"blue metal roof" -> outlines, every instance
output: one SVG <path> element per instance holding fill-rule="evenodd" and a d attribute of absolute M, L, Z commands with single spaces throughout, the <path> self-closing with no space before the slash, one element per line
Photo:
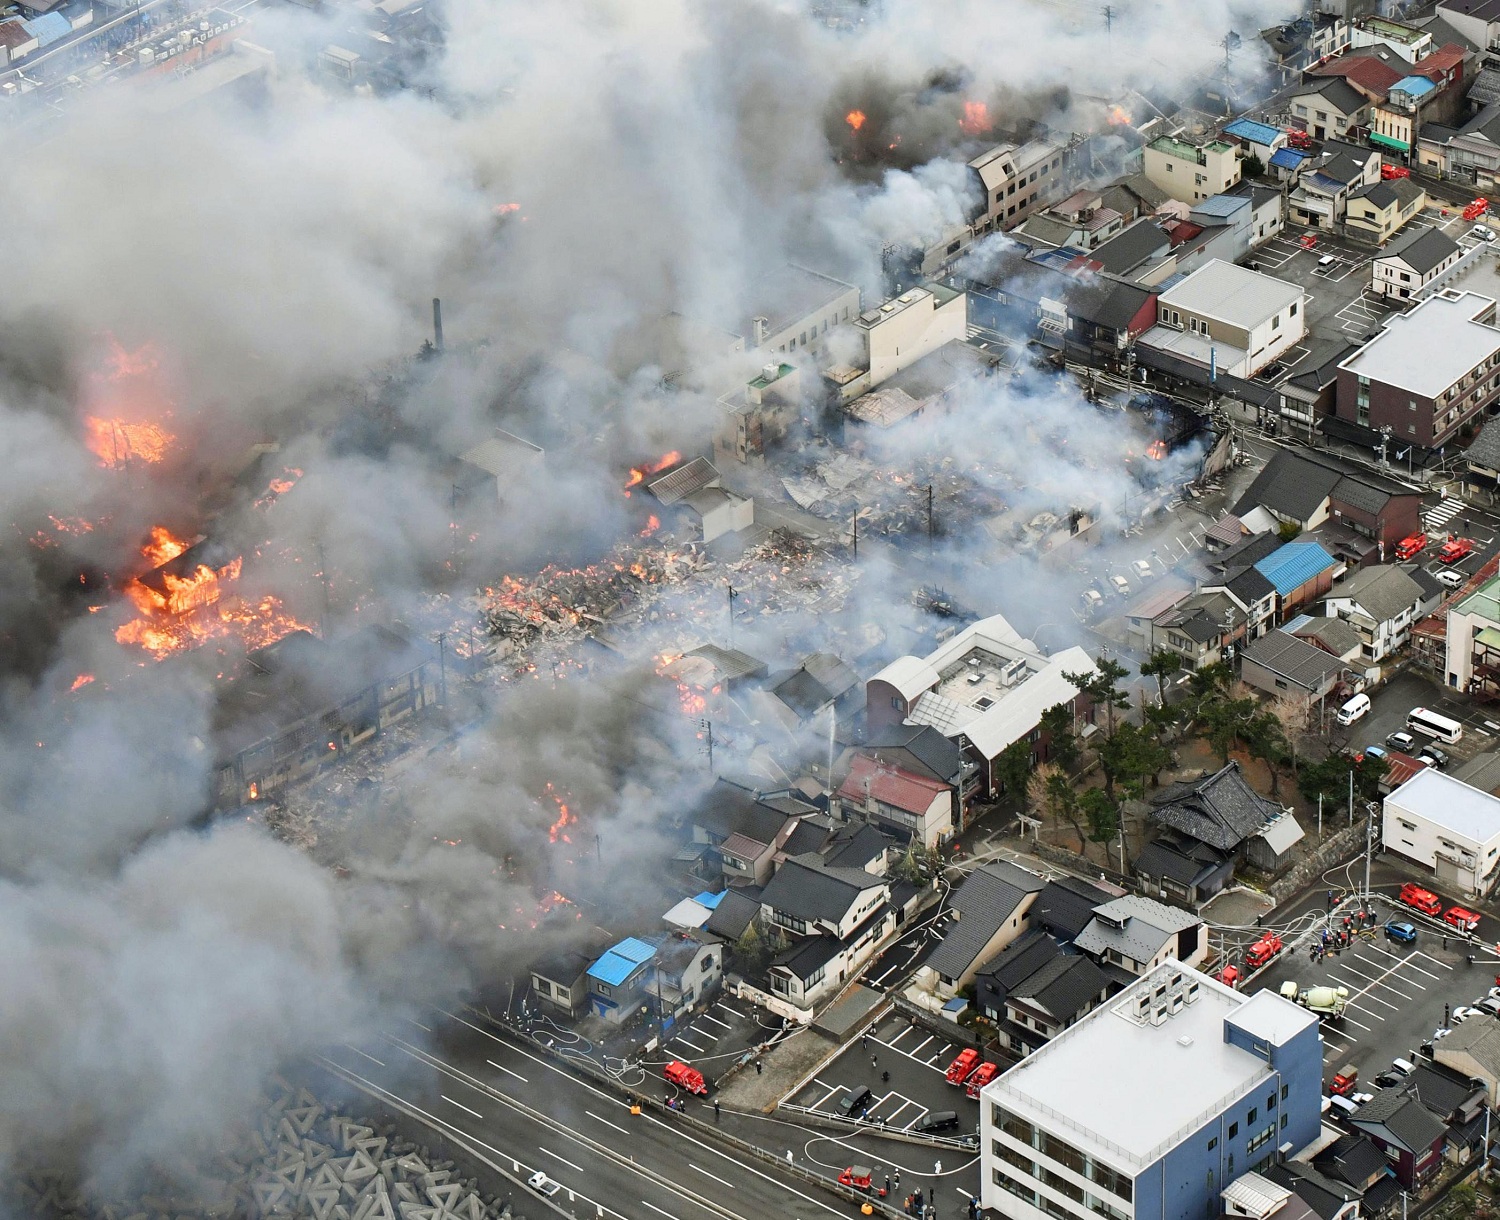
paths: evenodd
<path fill-rule="evenodd" d="M 1413 97 L 1421 97 L 1437 88 L 1432 81 L 1424 77 L 1414 75 L 1405 77 L 1391 87 L 1391 92 L 1401 92 Z"/>
<path fill-rule="evenodd" d="M 1307 154 L 1294 149 L 1284 147 L 1279 149 L 1271 156 L 1269 164 L 1274 167 L 1295 170 L 1307 159 Z"/>
<path fill-rule="evenodd" d="M 1282 133 L 1278 127 L 1242 118 L 1226 125 L 1222 130 L 1225 135 L 1263 145 L 1270 146 Z"/>
<path fill-rule="evenodd" d="M 1191 209 L 1191 213 L 1200 213 L 1210 216 L 1227 217 L 1242 209 L 1250 206 L 1250 201 L 1247 197 L 1220 194 L 1211 197 L 1193 205 Z"/>
<path fill-rule="evenodd" d="M 1279 595 L 1286 596 L 1317 575 L 1335 566 L 1337 560 L 1317 542 L 1290 542 L 1253 565 L 1275 588 Z"/>
<path fill-rule="evenodd" d="M 38 40 L 39 45 L 44 47 L 70 34 L 73 30 L 70 21 L 60 13 L 50 12 L 22 22 L 23 28 Z"/>
<path fill-rule="evenodd" d="M 588 968 L 587 975 L 609 985 L 620 986 L 642 965 L 655 955 L 655 947 L 634 938 L 626 938 L 606 951 Z"/>
<path fill-rule="evenodd" d="M 709 910 L 714 910 L 723 900 L 727 891 L 713 893 L 705 891 L 694 896 L 694 900 Z"/>

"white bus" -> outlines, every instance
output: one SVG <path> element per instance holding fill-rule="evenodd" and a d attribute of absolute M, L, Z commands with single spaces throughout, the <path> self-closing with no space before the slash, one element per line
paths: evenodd
<path fill-rule="evenodd" d="M 1408 729 L 1450 744 L 1460 740 L 1463 732 L 1462 725 L 1458 722 L 1430 711 L 1424 708 L 1418 707 L 1409 711 L 1406 723 Z"/>

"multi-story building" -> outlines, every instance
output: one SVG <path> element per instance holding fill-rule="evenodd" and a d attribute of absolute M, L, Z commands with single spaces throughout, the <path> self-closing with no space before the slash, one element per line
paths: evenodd
<path fill-rule="evenodd" d="M 1500 692 L 1500 577 L 1489 581 L 1473 592 L 1454 603 L 1447 611 L 1446 666 L 1447 685 L 1460 690 L 1488 693 Z"/>
<path fill-rule="evenodd" d="M 1395 443 L 1411 442 L 1434 449 L 1448 444 L 1469 421 L 1480 418 L 1500 396 L 1500 326 L 1495 325 L 1496 300 L 1473 293 L 1444 290 L 1426 299 L 1408 313 L 1391 318 L 1383 332 L 1340 364 L 1335 406 L 1338 417 L 1386 434 Z"/>
<path fill-rule="evenodd" d="M 1177 962 L 1167 962 L 1073 1025 L 982 1090 L 981 1099 L 982 1204 L 1014 1220 L 1130 1220 L 1137 1216 L 1189 1220 L 1220 1213 L 1219 1192 L 1246 1171 L 1268 1164 L 1282 1151 L 1303 1148 L 1319 1134 L 1323 1051 L 1317 1016 L 1268 990 L 1244 996 Z"/>
<path fill-rule="evenodd" d="M 1341 77 L 1310 80 L 1307 90 L 1288 98 L 1288 109 L 1315 139 L 1343 138 L 1351 129 L 1360 125 L 1368 118 L 1369 100 Z"/>
<path fill-rule="evenodd" d="M 1373 260 L 1371 292 L 1401 302 L 1410 302 L 1420 290 L 1458 261 L 1463 251 L 1460 245 L 1438 228 L 1429 228 L 1406 235 Z"/>
<path fill-rule="evenodd" d="M 1143 172 L 1151 182 L 1173 198 L 1184 202 L 1195 203 L 1224 192 L 1241 179 L 1241 148 L 1236 144 L 1220 140 L 1213 140 L 1200 145 L 1173 137 L 1160 137 L 1143 149 Z"/>
<path fill-rule="evenodd" d="M 1367 660 L 1378 663 L 1408 643 L 1412 627 L 1418 619 L 1425 599 L 1423 589 L 1408 573 L 1393 565 L 1378 565 L 1365 568 L 1330 589 L 1325 605 L 1327 614 L 1343 619 L 1356 629 L 1361 641 L 1361 655 Z"/>
<path fill-rule="evenodd" d="M 1249 379 L 1299 342 L 1305 334 L 1305 294 L 1300 286 L 1216 258 L 1158 296 L 1156 325 L 1141 337 L 1140 344 L 1164 351 L 1218 375 Z"/>
<path fill-rule="evenodd" d="M 1400 854 L 1432 871 L 1439 885 L 1469 895 L 1488 895 L 1494 888 L 1500 868 L 1500 799 L 1433 768 L 1423 768 L 1387 796 L 1383 803 L 1383 844 L 1386 850 Z"/>
<path fill-rule="evenodd" d="M 858 315 L 850 324 L 863 349 L 848 365 L 835 365 L 823 371 L 826 379 L 836 386 L 840 402 L 846 403 L 874 389 L 951 341 L 965 339 L 967 324 L 966 294 L 935 283 L 921 285 Z"/>
<path fill-rule="evenodd" d="M 1426 206 L 1427 198 L 1425 190 L 1411 179 L 1389 180 L 1357 188 L 1348 196 L 1345 215 L 1346 234 L 1350 237 L 1383 245 Z"/>

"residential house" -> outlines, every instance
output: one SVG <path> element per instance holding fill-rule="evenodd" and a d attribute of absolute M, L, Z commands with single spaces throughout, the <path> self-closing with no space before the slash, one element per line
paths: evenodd
<path fill-rule="evenodd" d="M 1070 705 L 1080 719 L 1092 722 L 1092 708 L 1078 698 L 1080 689 L 1064 676 L 1093 673 L 1093 661 L 1081 648 L 1073 647 L 1048 656 L 1021 635 L 999 614 L 970 625 L 925 657 L 906 656 L 895 659 L 866 683 L 866 718 L 870 732 L 882 732 L 901 723 L 930 725 L 957 742 L 981 770 L 981 791 L 995 792 L 994 761 L 1013 742 L 1024 739 L 1032 742 L 1035 761 L 1046 761 L 1047 743 L 1038 729 L 1042 714 L 1054 705 Z"/>
<path fill-rule="evenodd" d="M 838 791 L 844 814 L 857 813 L 890 832 L 899 842 L 912 842 L 924 848 L 932 848 L 948 840 L 956 830 L 956 790 L 947 782 L 907 771 L 897 766 L 861 754 L 855 756 L 849 774 Z"/>
<path fill-rule="evenodd" d="M 1097 907 L 1125 895 L 1124 891 L 1112 885 L 1085 881 L 1067 874 L 1049 880 L 1033 901 L 1029 914 L 1031 928 L 1040 928 L 1060 944 L 1071 945 L 1089 924 Z"/>
<path fill-rule="evenodd" d="M 1290 542 L 1253 566 L 1276 588 L 1280 615 L 1284 619 L 1299 607 L 1323 597 L 1345 570 L 1345 566 L 1317 542 Z"/>
<path fill-rule="evenodd" d="M 1335 456 L 1306 449 L 1282 449 L 1272 457 L 1231 511 L 1242 519 L 1256 508 L 1265 508 L 1275 519 L 1311 531 L 1329 521 L 1342 525 L 1388 549 L 1421 528 L 1422 491 L 1403 482 L 1339 460 Z M 1347 363 L 1340 363 L 1341 385 Z"/>
<path fill-rule="evenodd" d="M 691 856 L 699 865 L 699 876 L 708 881 L 723 877 L 736 883 L 757 884 L 768 877 L 769 862 L 795 829 L 799 819 L 817 814 L 820 810 L 785 791 L 765 792 L 720 776 L 691 816 L 692 842 L 698 850 Z"/>
<path fill-rule="evenodd" d="M 961 804 L 966 807 L 975 797 L 979 770 L 973 759 L 967 759 L 956 742 L 929 725 L 898 724 L 885 726 L 879 730 L 867 730 L 859 749 L 872 758 L 947 784 L 958 793 Z"/>
<path fill-rule="evenodd" d="M 1394 1175 L 1406 1191 L 1416 1191 L 1439 1171 L 1446 1138 L 1446 1126 L 1423 1105 L 1410 1084 L 1377 1091 L 1373 1099 L 1363 1105 L 1347 1119 L 1348 1125 L 1371 1139 L 1392 1164 Z"/>
<path fill-rule="evenodd" d="M 727 889 L 713 909 L 704 927 L 706 931 L 731 944 L 740 941 L 760 913 L 760 893 L 759 888 Z"/>
<path fill-rule="evenodd" d="M 1300 615 L 1286 623 L 1283 629 L 1296 637 L 1312 644 L 1329 655 L 1348 664 L 1359 660 L 1362 642 L 1352 626 L 1340 619 L 1306 615 Z"/>
<path fill-rule="evenodd" d="M 1339 658 L 1281 628 L 1250 644 L 1242 651 L 1240 676 L 1246 685 L 1269 694 L 1278 699 L 1296 703 L 1305 707 L 1322 700 L 1337 686 L 1346 667 Z"/>
<path fill-rule="evenodd" d="M 1414 63 L 1423 60 L 1435 52 L 1440 45 L 1432 32 L 1418 26 L 1374 16 L 1367 16 L 1355 23 L 1351 33 L 1351 45 L 1356 50 L 1377 53 L 1389 52 L 1399 59 Z"/>
<path fill-rule="evenodd" d="M 1102 964 L 1116 967 L 1130 974 L 1142 977 L 1172 958 L 1185 966 L 1198 966 L 1208 954 L 1208 940 L 1202 921 L 1196 915 L 1141 896 L 1127 895 L 1096 908 L 1090 922 L 1075 940 L 1076 947 Z"/>
<path fill-rule="evenodd" d="M 1417 164 L 1433 175 L 1471 185 L 1478 190 L 1491 190 L 1500 179 L 1500 100 L 1492 100 L 1458 127 L 1432 123 L 1425 124 L 1419 136 L 1415 155 Z"/>
<path fill-rule="evenodd" d="M 1383 245 L 1427 205 L 1426 191 L 1414 180 L 1407 178 L 1380 182 L 1355 189 L 1348 197 L 1345 218 L 1345 236 Z"/>
<path fill-rule="evenodd" d="M 1496 300 L 1473 293 L 1444 291 L 1424 299 L 1408 313 L 1390 318 L 1383 330 L 1340 366 L 1336 408 L 1338 417 L 1391 437 L 1397 442 L 1411 442 L 1433 450 L 1446 445 L 1473 421 L 1482 418 L 1500 397 L 1500 327 L 1495 324 Z"/>
<path fill-rule="evenodd" d="M 1376 1216 L 1399 1197 L 1400 1187 L 1382 1150 L 1362 1133 L 1346 1133 L 1313 1156 L 1313 1166 L 1327 1179 L 1353 1189 L 1358 1195 L 1360 1215 L 1368 1217 Z"/>
<path fill-rule="evenodd" d="M 1308 80 L 1304 89 L 1289 96 L 1286 105 L 1295 120 L 1316 140 L 1341 139 L 1368 120 L 1370 101 L 1346 81 L 1338 77 Z"/>
<path fill-rule="evenodd" d="M 1241 150 L 1237 144 L 1216 139 L 1199 144 L 1171 136 L 1163 136 L 1148 143 L 1143 150 L 1143 168 L 1146 178 L 1173 198 L 1184 202 L 1195 203 L 1223 192 L 1241 179 Z"/>
<path fill-rule="evenodd" d="M 1072 287 L 1066 294 L 1066 326 L 1064 346 L 1070 356 L 1107 360 L 1118 360 L 1156 322 L 1156 294 L 1147 288 L 1103 277 L 1091 276 Z"/>
<path fill-rule="evenodd" d="M 531 986 L 534 993 L 544 1004 L 574 1017 L 581 1015 L 588 1005 L 588 969 L 595 959 L 593 955 L 575 951 L 565 951 L 546 956 L 531 965 Z"/>
<path fill-rule="evenodd" d="M 1251 204 L 1251 225 L 1250 246 L 1254 248 L 1280 235 L 1283 229 L 1286 203 L 1284 191 L 1275 186 L 1264 185 L 1260 182 L 1243 181 L 1229 190 L 1228 194 L 1249 199 Z"/>
<path fill-rule="evenodd" d="M 669 937 L 657 948 L 647 991 L 654 999 L 656 1012 L 666 1028 L 719 991 L 723 972 L 723 947 L 717 937 L 700 932 L 680 932 Z"/>
<path fill-rule="evenodd" d="M 488 501 L 491 507 L 524 498 L 544 472 L 545 454 L 542 448 L 501 429 L 496 429 L 487 439 L 459 455 L 452 475 L 456 498 L 468 499 L 476 497 L 480 503 Z"/>
<path fill-rule="evenodd" d="M 1446 615 L 1445 669 L 1448 686 L 1465 692 L 1493 694 L 1500 691 L 1500 579 L 1492 576 L 1477 589 L 1465 591 L 1449 608 Z"/>
<path fill-rule="evenodd" d="M 1196 671 L 1227 659 L 1236 642 L 1244 638 L 1248 617 L 1246 607 L 1226 591 L 1199 592 L 1179 602 L 1152 620 L 1151 651 L 1166 649 L 1180 656 L 1184 668 Z"/>
<path fill-rule="evenodd" d="M 1166 786 L 1151 795 L 1147 815 L 1151 823 L 1209 847 L 1235 861 L 1242 860 L 1263 873 L 1274 874 L 1287 865 L 1291 848 L 1304 837 L 1301 828 L 1288 810 L 1256 793 L 1245 780 L 1237 762 L 1232 761 L 1216 772 Z"/>
<path fill-rule="evenodd" d="M 1027 1056 L 1105 1001 L 1112 988 L 1109 980 L 1089 956 L 1062 952 L 1054 939 L 1035 927 L 1010 944 L 975 976 L 975 1008 L 995 1023 L 999 1040 L 1017 1057 Z"/>
<path fill-rule="evenodd" d="M 1297 1207 L 1305 1209 L 1307 1220 L 1355 1220 L 1363 1216 L 1359 1194 L 1344 1183 L 1327 1177 L 1310 1163 L 1300 1160 L 1289 1160 L 1263 1169 L 1263 1174 L 1273 1185 L 1291 1192 L 1291 1198 L 1282 1209 L 1289 1211 Z"/>
<path fill-rule="evenodd" d="M 1140 286 L 1152 287 L 1169 278 L 1176 270 L 1176 261 L 1169 236 L 1151 217 L 1142 217 L 1112 238 L 1092 250 L 1087 260 L 1107 274 Z"/>
<path fill-rule="evenodd" d="M 778 359 L 764 364 L 755 376 L 718 399 L 720 411 L 713 441 L 715 459 L 722 462 L 733 461 L 742 464 L 763 464 L 767 450 L 785 437 L 800 413 L 803 398 L 801 369 L 787 361 Z"/>
<path fill-rule="evenodd" d="M 1131 218 L 1105 203 L 1103 191 L 1087 189 L 1075 192 L 1067 198 L 1029 217 L 1020 227 L 1026 236 L 1040 240 L 1051 246 L 1088 251 L 1121 231 Z"/>
<path fill-rule="evenodd" d="M 1420 290 L 1458 261 L 1463 248 L 1439 228 L 1431 227 L 1405 235 L 1373 259 L 1370 290 L 1375 294 L 1399 302 L 1410 302 L 1416 298 Z"/>
<path fill-rule="evenodd" d="M 1132 864 L 1143 890 L 1154 891 L 1158 897 L 1175 901 L 1197 909 L 1225 888 L 1233 878 L 1235 858 L 1195 839 L 1172 831 L 1162 831 L 1141 849 Z"/>
<path fill-rule="evenodd" d="M 1457 1164 L 1465 1164 L 1484 1147 L 1486 1133 L 1488 1089 L 1484 1082 L 1441 1063 L 1426 1061 L 1419 1064 L 1406 1083 L 1426 1109 L 1447 1126 L 1445 1153 L 1449 1160 Z"/>
<path fill-rule="evenodd" d="M 1225 591 L 1246 611 L 1246 626 L 1243 635 L 1245 640 L 1250 641 L 1260 638 L 1269 630 L 1275 618 L 1278 606 L 1278 592 L 1276 587 L 1254 564 L 1227 573 L 1221 581 L 1209 580 L 1199 587 L 1201 592 Z"/>
<path fill-rule="evenodd" d="M 646 483 L 646 489 L 664 509 L 671 509 L 682 517 L 687 528 L 697 541 L 710 542 L 724 535 L 750 527 L 754 522 L 754 500 L 724 489 L 720 472 L 705 457 L 696 457 L 651 477 Z"/>
<path fill-rule="evenodd" d="M 1269 1220 L 1274 1215 L 1280 1220 L 1319 1220 L 1319 1213 L 1289 1187 L 1282 1186 L 1257 1171 L 1242 1174 L 1226 1185 L 1221 1194 L 1223 1216 L 1235 1220 Z"/>
<path fill-rule="evenodd" d="M 1367 661 L 1380 662 L 1408 643 L 1412 625 L 1420 619 L 1424 595 L 1421 586 L 1406 572 L 1392 565 L 1382 565 L 1364 569 L 1345 579 L 1330 590 L 1326 604 L 1326 613 L 1348 621 L 1360 636 L 1362 648 L 1361 655 Z"/>
<path fill-rule="evenodd" d="M 1148 973 L 983 1088 L 980 1107 L 981 1204 L 986 1211 L 1018 1220 L 1084 1220 L 1102 1214 L 1122 1220 L 1135 1216 L 1207 1217 L 1221 1215 L 1220 1190 L 1246 1170 L 1271 1164 L 1284 1145 L 1301 1148 L 1318 1138 L 1323 1049 L 1316 1016 L 1267 989 L 1246 997 L 1174 961 Z"/>
<path fill-rule="evenodd" d="M 1239 147 L 1243 158 L 1253 157 L 1264 166 L 1268 164 L 1273 154 L 1286 144 L 1287 134 L 1278 127 L 1244 118 L 1234 120 L 1223 127 L 1221 134 L 1224 139 L 1234 141 Z"/>
<path fill-rule="evenodd" d="M 796 669 L 771 674 L 767 681 L 766 690 L 783 709 L 779 717 L 788 725 L 805 725 L 826 715 L 830 708 L 843 708 L 858 697 L 859 677 L 842 659 L 831 653 L 818 652 L 808 655 Z"/>
<path fill-rule="evenodd" d="M 1500 490 L 1500 420 L 1493 419 L 1486 423 L 1464 453 L 1469 483 L 1483 488 L 1492 494 Z"/>
<path fill-rule="evenodd" d="M 1356 191 L 1381 182 L 1379 152 L 1342 143 L 1329 142 L 1324 156 L 1303 166 L 1300 177 L 1288 200 L 1288 210 L 1292 221 L 1329 232 L 1337 232 L 1345 225 L 1349 198 Z"/>
<path fill-rule="evenodd" d="M 861 869 L 829 868 L 819 855 L 809 854 L 786 860 L 761 893 L 761 916 L 766 924 L 793 938 L 793 944 L 773 959 L 768 971 L 771 996 L 803 1012 L 834 992 L 872 956 L 879 942 L 895 928 L 896 916 L 890 905 L 887 882 Z"/>
<path fill-rule="evenodd" d="M 849 326 L 860 341 L 860 351 L 848 365 L 835 365 L 824 370 L 823 376 L 835 385 L 840 403 L 846 403 L 884 384 L 891 378 L 947 344 L 965 339 L 967 324 L 967 303 L 965 294 L 938 283 L 921 284 L 880 305 L 860 313 Z"/>
<path fill-rule="evenodd" d="M 1392 86 L 1409 73 L 1411 57 L 1356 52 L 1343 55 L 1311 68 L 1308 75 L 1313 78 L 1340 78 L 1371 103 L 1385 102 Z"/>
<path fill-rule="evenodd" d="M 1492 1108 L 1500 1107 L 1500 1020 L 1481 1014 L 1455 1026 L 1449 1035 L 1434 1043 L 1434 1058 L 1436 1063 L 1451 1070 L 1460 1076 L 1478 1081 L 1486 1091 L 1488 1103 Z"/>
<path fill-rule="evenodd" d="M 1438 884 L 1468 896 L 1488 896 L 1500 875 L 1500 800 L 1434 768 L 1423 768 L 1383 800 L 1382 842 L 1386 850 L 1406 857 L 1434 873 Z"/>
<path fill-rule="evenodd" d="M 586 975 L 588 982 L 588 1001 L 593 1013 L 611 1024 L 621 1025 L 645 1007 L 656 946 L 642 939 L 628 937 L 608 949 L 587 968 Z"/>
<path fill-rule="evenodd" d="M 1305 333 L 1305 294 L 1301 287 L 1221 260 L 1213 260 L 1160 294 L 1157 305 L 1157 323 L 1138 340 L 1141 347 L 1158 349 L 1215 374 L 1250 379 L 1300 341 Z"/>
<path fill-rule="evenodd" d="M 1394 150 L 1404 156 L 1410 156 L 1426 123 L 1449 124 L 1461 117 L 1464 99 L 1465 62 L 1470 54 L 1458 45 L 1449 45 L 1420 61 L 1411 74 L 1391 86 L 1387 98 L 1372 108 L 1370 122 L 1370 139 L 1372 144 Z"/>
<path fill-rule="evenodd" d="M 1044 888 L 1045 879 L 1007 861 L 990 861 L 973 870 L 953 894 L 949 904 L 951 922 L 940 943 L 917 971 L 917 983 L 949 997 L 972 981 L 979 967 L 990 960 L 1027 928 L 1028 913 L 1038 893 Z"/>
<path fill-rule="evenodd" d="M 1338 365 L 1356 350 L 1356 345 L 1340 339 L 1310 337 L 1304 341 L 1305 354 L 1289 367 L 1284 377 L 1277 385 L 1279 413 L 1282 419 L 1305 432 L 1309 440 L 1314 439 L 1315 429 L 1320 422 L 1334 414 Z M 1271 420 L 1273 432 L 1277 421 Z"/>
<path fill-rule="evenodd" d="M 1121 613 L 1126 623 L 1130 644 L 1144 652 L 1150 652 L 1155 620 L 1168 612 L 1193 595 L 1194 589 L 1182 578 L 1169 577 L 1139 594 L 1126 604 Z"/>
<path fill-rule="evenodd" d="M 1500 4 L 1493 0 L 1440 0 L 1436 8 L 1436 15 L 1455 30 L 1470 43 L 1485 52 L 1500 46 Z"/>

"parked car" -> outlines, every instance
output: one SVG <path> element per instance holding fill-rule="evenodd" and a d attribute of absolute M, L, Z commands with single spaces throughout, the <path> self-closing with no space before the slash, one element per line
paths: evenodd
<path fill-rule="evenodd" d="M 1410 734 L 1404 731 L 1394 731 L 1386 737 L 1386 744 L 1393 749 L 1406 753 L 1411 753 L 1416 746 L 1416 741 Z"/>
<path fill-rule="evenodd" d="M 1500 1016 L 1500 998 L 1494 997 L 1488 997 L 1477 1001 L 1475 1006 L 1481 1011 L 1493 1016 Z"/>
<path fill-rule="evenodd" d="M 1489 241 L 1494 240 L 1496 235 L 1495 231 L 1484 225 L 1480 224 L 1475 226 L 1469 230 L 1469 236 L 1473 237 L 1481 241 Z"/>
<path fill-rule="evenodd" d="M 1132 569 L 1136 576 L 1144 580 L 1149 580 L 1154 574 L 1150 562 L 1145 560 L 1137 560 L 1132 563 Z"/>
<path fill-rule="evenodd" d="M 1378 759 L 1385 759 L 1387 756 L 1387 751 L 1379 745 L 1372 745 L 1366 747 L 1356 755 L 1356 761 L 1362 761 L 1367 757 Z"/>
<path fill-rule="evenodd" d="M 1402 1082 L 1402 1077 L 1394 1072 L 1386 1071 L 1376 1076 L 1373 1083 L 1380 1088 L 1390 1088 L 1398 1086 Z"/>
<path fill-rule="evenodd" d="M 838 1111 L 846 1117 L 857 1117 L 865 1107 L 869 1105 L 873 1098 L 873 1094 L 868 1087 L 861 1085 L 851 1089 L 838 1101 Z"/>
<path fill-rule="evenodd" d="M 1452 1024 L 1459 1024 L 1473 1016 L 1483 1015 L 1481 1010 L 1476 1007 L 1464 1006 L 1458 1006 L 1452 1010 L 1450 1020 Z"/>
<path fill-rule="evenodd" d="M 1116 574 L 1109 577 L 1109 582 L 1115 592 L 1122 596 L 1128 595 L 1131 591 L 1131 586 L 1127 578 L 1122 575 Z"/>
<path fill-rule="evenodd" d="M 1449 589 L 1456 589 L 1461 587 L 1467 579 L 1466 573 L 1449 569 L 1437 573 L 1436 578 L 1439 583 Z"/>
<path fill-rule="evenodd" d="M 1417 929 L 1411 923 L 1402 921 L 1390 921 L 1383 928 L 1389 941 L 1407 944 L 1415 943 L 1418 937 Z"/>
<path fill-rule="evenodd" d="M 1103 594 L 1093 588 L 1087 588 L 1081 595 L 1082 605 L 1086 612 L 1091 613 L 1097 612 L 1102 606 L 1104 602 Z"/>
<path fill-rule="evenodd" d="M 959 1122 L 959 1115 L 953 1111 L 929 1111 L 925 1116 L 912 1125 L 912 1130 L 920 1133 L 929 1134 L 956 1128 Z"/>
<path fill-rule="evenodd" d="M 1429 744 L 1422 747 L 1417 756 L 1419 760 L 1427 761 L 1430 765 L 1439 769 L 1444 769 L 1450 761 L 1450 756 L 1438 746 Z"/>

